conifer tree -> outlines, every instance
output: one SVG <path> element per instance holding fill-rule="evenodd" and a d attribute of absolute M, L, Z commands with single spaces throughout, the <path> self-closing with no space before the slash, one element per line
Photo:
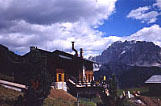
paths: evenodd
<path fill-rule="evenodd" d="M 111 97 L 115 100 L 117 99 L 117 87 L 116 76 L 114 75 L 111 76 L 113 77 L 109 79 L 109 92 Z"/>
<path fill-rule="evenodd" d="M 29 76 L 27 78 L 27 82 L 28 88 L 26 92 L 25 93 L 24 97 L 26 102 L 25 103 L 26 106 L 42 106 L 43 104 L 43 100 L 47 97 L 50 92 L 50 88 L 52 81 L 51 75 L 49 73 L 47 69 L 47 56 L 43 55 L 40 54 L 39 50 L 35 49 L 37 50 L 32 51 L 31 54 L 31 58 L 28 64 L 30 64 L 29 66 L 30 72 Z"/>

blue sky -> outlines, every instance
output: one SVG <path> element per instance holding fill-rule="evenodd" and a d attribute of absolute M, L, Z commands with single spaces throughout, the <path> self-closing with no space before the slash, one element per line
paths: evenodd
<path fill-rule="evenodd" d="M 103 25 L 102 25 L 97 29 L 99 30 L 106 33 L 104 36 L 127 36 L 132 34 L 138 31 L 144 27 L 148 27 L 154 24 L 156 24 L 161 25 L 161 15 L 155 23 L 148 24 L 146 23 L 142 23 L 138 20 L 134 19 L 130 19 L 126 17 L 129 13 L 131 10 L 139 8 L 139 7 L 150 6 L 154 3 L 155 3 L 155 0 L 118 0 L 118 2 L 116 4 L 116 9 L 113 15 L 110 16 L 108 20 L 105 20 Z"/>
<path fill-rule="evenodd" d="M 30 46 L 36 46 L 41 49 L 48 50 L 48 51 L 61 50 L 66 52 L 73 53 L 71 49 L 71 42 L 75 40 L 75 47 L 78 51 L 80 47 L 83 48 L 85 57 L 92 56 L 101 54 L 103 50 L 107 49 L 112 43 L 116 41 L 135 40 L 153 42 L 157 45 L 161 46 L 161 0 L 46 0 L 48 1 L 40 0 L 0 0 L 0 44 L 7 46 L 11 50 L 19 54 L 24 54 L 28 52 Z"/>

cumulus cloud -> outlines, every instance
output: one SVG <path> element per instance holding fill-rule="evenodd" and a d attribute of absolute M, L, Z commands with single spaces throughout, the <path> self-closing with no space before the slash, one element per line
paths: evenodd
<path fill-rule="evenodd" d="M 139 41 L 143 41 L 152 42 L 157 45 L 161 47 L 161 27 L 159 25 L 155 24 L 153 25 L 152 25 L 149 27 L 144 27 L 136 32 L 137 33 L 134 33 L 128 36 L 119 37 L 115 36 L 111 36 L 104 38 L 106 41 L 105 45 L 107 46 L 103 46 L 104 50 L 108 48 L 107 47 L 111 45 L 113 42 L 118 41 L 126 41 L 124 40 L 133 41 L 131 40 Z"/>
<path fill-rule="evenodd" d="M 141 29 L 135 33 L 130 36 L 123 38 L 124 39 L 133 40 L 144 41 L 153 42 L 157 45 L 161 46 L 161 27 L 159 25 L 155 24 L 149 27 L 145 27 Z"/>
<path fill-rule="evenodd" d="M 153 25 L 150 27 L 144 28 L 133 34 L 127 37 L 119 37 L 115 36 L 103 37 L 104 33 L 94 28 L 102 24 L 104 20 L 108 19 L 108 18 L 115 10 L 115 4 L 117 0 L 58 0 L 49 0 L 45 1 L 41 0 L 4 0 L 6 1 L 0 0 L 0 43 L 7 46 L 10 50 L 19 52 L 23 54 L 29 51 L 29 46 L 36 46 L 39 48 L 51 51 L 53 51 L 57 49 L 72 53 L 71 52 L 71 41 L 76 41 L 76 49 L 83 48 L 84 50 L 84 55 L 87 57 L 93 55 L 98 55 L 102 51 L 106 49 L 111 43 L 120 40 L 122 41 L 127 40 L 138 40 L 153 41 L 160 46 L 161 39 L 160 38 L 161 29 L 159 25 Z M 145 7 L 140 10 L 147 11 L 150 7 Z"/>
<path fill-rule="evenodd" d="M 153 4 L 153 6 L 158 6 L 156 7 L 160 8 L 161 11 L 161 0 L 156 0 L 156 3 Z"/>
<path fill-rule="evenodd" d="M 29 51 L 29 46 L 33 45 L 38 47 L 39 48 L 51 51 L 57 49 L 65 51 L 71 52 L 71 41 L 75 41 L 76 43 L 76 47 L 79 51 L 79 48 L 83 48 L 85 52 L 86 57 L 92 55 L 97 55 L 103 50 L 108 47 L 108 45 L 115 41 L 120 40 L 120 37 L 113 36 L 107 37 L 102 37 L 103 33 L 88 26 L 88 24 L 84 23 L 77 22 L 73 23 L 60 23 L 49 25 L 40 25 L 27 23 L 26 21 L 20 21 L 15 23 L 17 23 L 17 24 L 7 29 L 3 29 L 3 31 L 1 31 L 0 40 L 1 43 L 7 46 L 12 50 L 17 51 L 24 53 L 28 51 Z"/>
<path fill-rule="evenodd" d="M 102 46 L 104 46 L 106 42 L 105 38 L 102 37 L 103 33 L 95 29 L 97 27 L 102 24 L 104 20 L 108 19 L 108 18 L 115 10 L 115 4 L 117 0 L 59 0 L 46 0 L 48 1 L 40 0 L 0 0 L 0 43 L 7 46 L 12 50 L 21 53 L 26 53 L 31 45 L 38 46 L 39 48 L 52 51 L 56 49 L 62 50 L 70 52 L 71 50 L 71 41 L 76 41 L 76 48 L 83 47 L 86 52 L 92 54 L 92 50 L 95 51 L 93 54 L 98 53 L 98 51 L 103 49 Z"/>
<path fill-rule="evenodd" d="M 40 0 L 5 0 L 7 1 L 0 0 L 0 16 L 4 16 L 1 18 L 6 21 L 19 20 L 24 20 L 27 22 L 37 24 L 47 24 L 56 23 L 61 22 L 59 23 L 66 22 L 71 22 L 71 23 L 82 20 L 83 21 L 85 21 L 91 24 L 100 24 L 100 23 L 103 19 L 107 19 L 110 14 L 114 11 L 115 5 L 116 0 L 107 0 L 109 1 L 103 0 L 57 0 L 46 0 L 48 1 Z"/>
<path fill-rule="evenodd" d="M 145 6 L 144 7 L 140 7 L 136 9 L 131 11 L 127 16 L 127 18 L 138 19 L 136 20 L 141 20 L 142 23 L 152 23 L 156 22 L 157 18 L 157 17 L 161 14 L 156 11 L 150 11 L 151 7 Z"/>
<path fill-rule="evenodd" d="M 137 33 L 134 33 L 128 36 L 119 37 L 115 36 L 104 37 L 104 41 L 103 39 L 104 43 L 105 41 L 104 45 L 100 46 L 103 48 L 100 50 L 104 50 L 108 48 L 113 42 L 118 41 L 126 41 L 124 40 L 132 41 L 130 40 L 143 41 L 152 42 L 157 45 L 161 47 L 161 27 L 159 25 L 155 24 L 153 25 L 152 25 L 149 27 L 144 27 L 136 32 Z M 101 52 L 97 53 L 100 54 L 100 53 Z"/>

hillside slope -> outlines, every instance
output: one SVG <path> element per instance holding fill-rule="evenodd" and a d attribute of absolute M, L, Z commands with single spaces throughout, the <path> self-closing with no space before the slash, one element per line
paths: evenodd
<path fill-rule="evenodd" d="M 62 99 L 66 101 L 76 101 L 77 99 L 73 96 L 67 92 L 63 91 L 65 90 L 58 89 L 60 90 L 56 89 L 51 89 L 50 93 L 49 98 L 52 97 L 50 98 Z"/>

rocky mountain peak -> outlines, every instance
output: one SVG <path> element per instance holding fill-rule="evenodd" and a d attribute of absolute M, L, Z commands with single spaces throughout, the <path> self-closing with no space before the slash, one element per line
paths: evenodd
<path fill-rule="evenodd" d="M 115 42 L 105 50 L 103 51 L 101 55 L 96 57 L 96 61 L 101 63 L 104 64 L 108 64 L 110 62 L 117 62 L 132 66 L 148 66 L 146 67 L 153 66 L 161 66 L 161 48 L 153 43 L 153 42 L 140 41 L 136 41 L 132 40 L 134 41 L 125 41 L 123 42 L 119 41 Z"/>

